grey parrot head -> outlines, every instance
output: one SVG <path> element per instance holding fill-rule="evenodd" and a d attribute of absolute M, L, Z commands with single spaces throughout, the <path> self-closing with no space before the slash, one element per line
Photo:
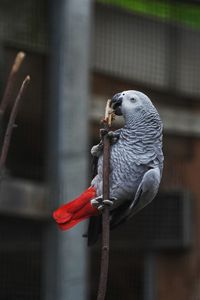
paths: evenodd
<path fill-rule="evenodd" d="M 138 91 L 132 90 L 127 90 L 129 91 L 124 91 L 120 93 L 115 94 L 112 98 L 111 101 L 111 105 L 114 110 L 116 115 L 123 115 L 125 118 L 129 116 L 134 116 L 142 111 L 143 112 L 147 111 L 147 112 L 151 111 L 155 111 L 157 114 L 157 112 L 154 106 L 149 98 L 144 94 Z"/>

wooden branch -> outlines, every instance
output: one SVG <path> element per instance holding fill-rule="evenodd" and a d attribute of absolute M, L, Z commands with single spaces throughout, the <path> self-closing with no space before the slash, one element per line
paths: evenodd
<path fill-rule="evenodd" d="M 111 126 L 112 122 L 115 118 L 115 114 L 113 110 L 110 105 L 111 105 L 111 101 L 109 98 L 106 104 L 105 113 L 105 117 L 103 121 L 107 129 L 108 129 L 108 131 Z"/>
<path fill-rule="evenodd" d="M 15 101 L 11 112 L 9 120 L 4 138 L 3 143 L 0 159 L 0 170 L 2 169 L 5 164 L 7 156 L 11 138 L 14 126 L 15 126 L 15 121 L 17 114 L 20 101 L 25 90 L 30 80 L 30 76 L 27 76 L 24 80 L 21 86 Z"/>
<path fill-rule="evenodd" d="M 105 206 L 102 215 L 102 242 L 101 263 L 100 276 L 97 300 L 104 300 L 105 298 L 107 286 L 108 271 L 109 259 L 109 245 L 110 227 L 109 212 L 109 208 L 106 204 Z M 110 139 L 108 136 L 109 128 L 110 128 L 113 117 L 113 112 L 110 107 L 110 100 L 108 100 L 107 103 L 105 113 L 104 126 L 107 132 L 104 136 L 103 139 L 103 200 L 108 200 L 110 195 L 109 194 L 109 185 L 110 163 Z"/>
<path fill-rule="evenodd" d="M 4 94 L 2 100 L 0 104 L 0 119 L 2 119 L 2 117 L 11 99 L 11 93 L 12 91 L 16 80 L 17 74 L 20 68 L 25 57 L 25 53 L 23 52 L 19 52 L 16 56 L 15 60 L 11 69 L 7 82 Z"/>

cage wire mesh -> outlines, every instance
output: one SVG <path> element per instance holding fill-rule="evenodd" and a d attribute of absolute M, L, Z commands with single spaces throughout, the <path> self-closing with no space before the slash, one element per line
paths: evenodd
<path fill-rule="evenodd" d="M 48 45 L 48 35 L 47 31 L 48 25 L 48 10 L 47 1 L 34 1 L 30 0 L 26 1 L 22 0 L 16 2 L 1 0 L 0 25 L 0 37 L 4 44 L 5 43 L 13 46 L 16 48 L 21 48 L 28 49 L 32 51 L 44 53 L 47 49 Z"/>
<path fill-rule="evenodd" d="M 193 95 L 200 95 L 198 75 L 199 71 L 198 53 L 200 48 L 198 14 L 199 16 L 199 5 L 192 4 L 185 1 L 152 1 L 111 1 L 103 0 L 97 2 L 94 21 L 95 21 L 94 50 L 94 68 L 127 80 L 132 80 L 149 85 L 165 89 L 175 88 L 182 93 L 190 93 Z"/>

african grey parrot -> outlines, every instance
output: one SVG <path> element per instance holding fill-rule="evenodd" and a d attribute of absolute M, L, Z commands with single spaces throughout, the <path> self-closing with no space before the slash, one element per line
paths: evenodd
<path fill-rule="evenodd" d="M 99 223 L 101 212 L 105 204 L 110 206 L 110 216 L 111 228 L 116 226 L 125 220 L 129 219 L 136 213 L 152 201 L 157 194 L 162 174 L 163 165 L 162 138 L 162 131 L 163 127 L 162 122 L 156 109 L 148 97 L 139 91 L 129 90 L 117 94 L 113 96 L 111 103 L 116 115 L 123 115 L 125 124 L 122 128 L 111 133 L 113 142 L 111 147 L 110 160 L 110 199 L 102 201 L 102 174 L 103 166 L 102 143 L 93 147 L 91 151 L 92 155 L 98 157 L 98 168 L 97 174 L 91 182 L 91 186 L 76 199 L 62 206 L 55 211 L 53 215 L 60 228 L 65 231 L 84 219 L 91 217 L 88 234 L 94 234 L 95 230 L 100 231 L 94 227 Z"/>

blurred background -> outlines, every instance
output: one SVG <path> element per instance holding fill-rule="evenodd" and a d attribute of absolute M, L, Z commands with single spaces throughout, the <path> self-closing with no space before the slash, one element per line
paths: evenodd
<path fill-rule="evenodd" d="M 18 126 L 13 135 L 6 167 L 6 176 L 0 185 L 0 300 L 7 300 L 91 300 L 96 298 L 99 275 L 100 255 L 100 242 L 92 248 L 87 248 L 87 241 L 81 236 L 86 230 L 86 222 L 67 232 L 59 232 L 51 217 L 52 211 L 59 205 L 80 194 L 88 185 L 91 179 L 91 167 L 90 146 L 99 141 L 99 127 L 107 99 L 118 92 L 130 89 L 140 90 L 148 95 L 158 109 L 164 123 L 164 147 L 165 163 L 163 177 L 159 194 L 153 202 L 129 222 L 111 233 L 111 245 L 107 300 L 126 300 L 200 300 L 200 187 L 199 183 L 200 161 L 200 2 L 196 1 L 106 0 L 20 0 L 16 1 L 0 0 L 0 91 L 2 96 L 9 72 L 16 54 L 21 49 L 28 55 L 20 71 L 19 81 L 28 73 L 31 77 L 31 83 L 21 103 L 17 121 Z M 121 126 L 121 120 L 116 120 L 114 128 Z"/>

